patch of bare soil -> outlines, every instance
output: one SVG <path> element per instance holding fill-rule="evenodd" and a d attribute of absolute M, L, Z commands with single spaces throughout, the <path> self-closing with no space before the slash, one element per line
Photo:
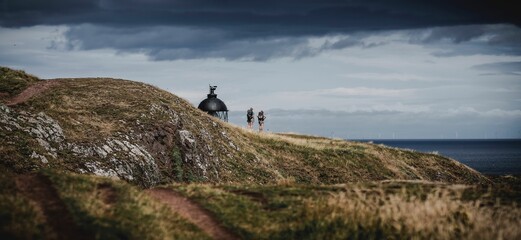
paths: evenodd
<path fill-rule="evenodd" d="M 32 85 L 27 88 L 19 94 L 10 99 L 6 104 L 7 106 L 11 106 L 19 104 L 24 102 L 28 100 L 32 97 L 41 93 L 53 86 L 57 84 L 58 82 L 54 80 L 45 80 L 38 83 Z"/>
<path fill-rule="evenodd" d="M 101 183 L 97 185 L 97 190 L 99 195 L 105 204 L 110 205 L 114 204 L 117 200 L 117 194 L 114 188 L 108 183 Z"/>
<path fill-rule="evenodd" d="M 42 211 L 46 221 L 54 231 L 59 239 L 93 239 L 93 236 L 79 228 L 75 223 L 72 217 L 68 211 L 65 205 L 50 181 L 47 177 L 37 174 L 29 174 L 25 175 L 22 175 L 16 178 L 16 184 L 18 191 L 29 199 L 35 202 L 40 210 Z"/>
<path fill-rule="evenodd" d="M 152 189 L 146 191 L 152 197 L 167 205 L 173 210 L 197 226 L 214 239 L 239 239 L 237 236 L 225 228 L 218 222 L 214 218 L 211 213 L 191 201 L 187 198 L 172 190 L 163 188 Z"/>

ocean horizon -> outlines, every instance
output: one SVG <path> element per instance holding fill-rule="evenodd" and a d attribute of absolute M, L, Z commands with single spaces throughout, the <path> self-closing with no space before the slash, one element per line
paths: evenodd
<path fill-rule="evenodd" d="M 454 159 L 486 175 L 521 175 L 521 139 L 510 138 L 506 139 L 350 139 L 351 141 L 370 142 L 377 144 L 382 144 L 387 146 L 408 149 L 428 153 L 434 153 Z"/>

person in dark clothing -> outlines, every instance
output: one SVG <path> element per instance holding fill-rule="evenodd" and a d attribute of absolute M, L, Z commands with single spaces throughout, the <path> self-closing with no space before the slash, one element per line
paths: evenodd
<path fill-rule="evenodd" d="M 265 116 L 263 111 L 261 110 L 258 114 L 257 119 L 258 117 L 259 128 L 259 132 L 262 132 L 264 128 L 264 122 L 266 118 L 266 116 Z"/>
<path fill-rule="evenodd" d="M 254 115 L 253 108 L 250 108 L 247 112 L 247 117 L 248 129 L 253 129 L 254 117 Z"/>

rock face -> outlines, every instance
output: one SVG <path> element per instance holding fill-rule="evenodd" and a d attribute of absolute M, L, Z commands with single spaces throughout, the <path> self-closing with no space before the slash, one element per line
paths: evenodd
<path fill-rule="evenodd" d="M 60 164 L 61 160 L 64 156 L 71 157 L 77 162 L 77 168 L 75 171 L 84 173 L 86 172 L 93 173 L 97 175 L 122 178 L 131 181 L 136 179 L 148 185 L 157 183 L 160 179 L 158 167 L 154 159 L 149 152 L 145 150 L 143 146 L 129 142 L 129 136 L 121 136 L 118 138 L 110 138 L 101 140 L 100 143 L 79 143 L 66 141 L 60 124 L 55 120 L 42 112 L 35 114 L 24 111 L 19 112 L 4 105 L 0 105 L 0 129 L 16 134 L 4 136 L 7 144 L 12 144 L 16 146 L 16 137 L 21 135 L 32 142 L 38 143 L 33 148 L 30 158 L 38 161 L 34 162 L 29 168 L 34 168 L 43 167 L 55 164 Z M 125 161 L 119 160 L 123 157 Z M 142 173 L 138 175 L 135 173 Z"/>
<path fill-rule="evenodd" d="M 0 129 L 3 133 L 2 140 L 4 147 L 11 145 L 19 145 L 21 140 L 31 139 L 33 143 L 37 143 L 38 146 L 34 148 L 29 157 L 32 159 L 40 160 L 40 164 L 48 164 L 48 158 L 56 159 L 59 147 L 64 140 L 63 131 L 59 124 L 53 119 L 42 112 L 34 114 L 24 111 L 19 112 L 8 107 L 0 103 Z M 30 168 L 37 167 L 38 165 L 30 166 Z M 23 148 L 28 146 L 19 146 Z M 22 138 L 23 135 L 27 138 Z"/>
<path fill-rule="evenodd" d="M 202 128 L 197 134 L 183 128 L 178 114 L 174 110 L 153 105 L 149 107 L 151 111 L 145 114 L 149 117 L 159 114 L 167 116 L 169 120 L 152 126 L 136 121 L 135 128 L 125 133 L 119 132 L 111 136 L 87 142 L 78 142 L 67 139 L 60 125 L 56 120 L 41 112 L 35 114 L 25 111 L 18 111 L 0 103 L 0 130 L 5 133 L 3 143 L 17 148 L 20 139 L 28 140 L 31 144 L 30 155 L 21 157 L 29 157 L 31 164 L 25 166 L 25 170 L 71 163 L 68 167 L 73 167 L 72 171 L 83 173 L 91 173 L 102 176 L 114 177 L 141 184 L 146 187 L 170 180 L 173 176 L 177 176 L 179 180 L 196 179 L 201 181 L 218 178 L 218 171 L 212 171 L 213 163 L 218 163 L 219 161 L 211 146 L 211 136 Z M 177 170 L 190 174 L 179 178 L 179 173 L 171 173 L 167 171 L 173 169 L 177 163 Z M 22 172 L 24 169 L 16 169 Z M 232 141 L 228 140 L 232 146 Z"/>

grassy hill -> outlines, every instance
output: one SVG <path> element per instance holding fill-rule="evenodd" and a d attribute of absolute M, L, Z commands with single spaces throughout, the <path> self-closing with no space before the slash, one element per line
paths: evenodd
<path fill-rule="evenodd" d="M 102 176 L 116 177 L 143 186 L 154 186 L 158 184 L 174 182 L 241 183 L 268 183 L 287 182 L 325 184 L 393 179 L 412 180 L 425 180 L 452 183 L 487 183 L 487 179 L 477 172 L 455 161 L 442 156 L 397 149 L 371 144 L 291 134 L 258 134 L 220 121 L 200 111 L 184 100 L 170 93 L 149 85 L 125 80 L 96 78 L 39 80 L 20 71 L 1 68 L 0 87 L 3 96 L 24 95 L 26 99 L 19 100 L 14 104 L 4 97 L 0 106 L 0 137 L 5 140 L 0 150 L 0 167 L 6 170 L 23 173 L 42 168 L 60 169 L 77 173 L 92 173 Z"/>
<path fill-rule="evenodd" d="M 195 108 L 184 100 L 170 93 L 146 84 L 124 80 L 99 78 L 41 80 L 22 71 L 0 67 L 0 239 L 326 239 L 379 239 L 383 238 L 476 239 L 517 239 L 521 238 L 520 179 L 515 177 L 499 177 L 493 181 L 465 165 L 443 156 L 387 147 L 373 144 L 294 134 L 256 133 L 222 122 Z"/>

